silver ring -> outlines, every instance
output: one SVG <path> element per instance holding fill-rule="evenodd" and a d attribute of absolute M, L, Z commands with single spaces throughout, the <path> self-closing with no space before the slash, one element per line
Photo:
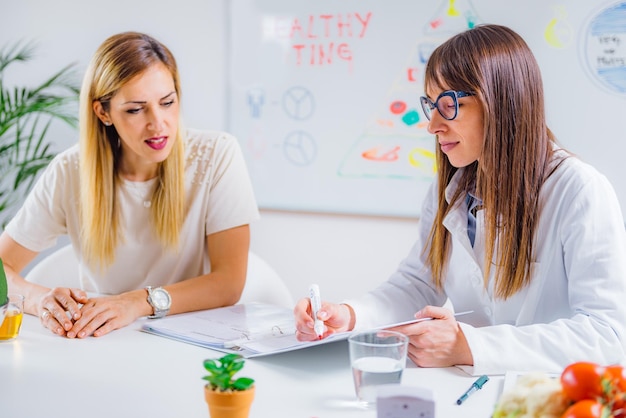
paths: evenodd
<path fill-rule="evenodd" d="M 41 314 L 41 319 L 45 321 L 51 314 L 49 310 L 45 309 L 43 309 L 43 312 Z"/>

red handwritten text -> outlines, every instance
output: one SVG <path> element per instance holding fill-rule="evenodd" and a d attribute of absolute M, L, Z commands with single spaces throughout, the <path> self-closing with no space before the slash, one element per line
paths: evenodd
<path fill-rule="evenodd" d="M 298 66 L 302 65 L 319 66 L 333 64 L 336 59 L 345 62 L 351 62 L 353 58 L 351 46 L 349 41 L 353 39 L 361 39 L 365 37 L 372 17 L 372 12 L 362 13 L 356 12 L 354 13 L 344 13 L 311 15 L 292 18 L 271 16 L 264 19 L 264 37 L 269 38 L 290 40 L 294 58 L 293 62 Z"/>

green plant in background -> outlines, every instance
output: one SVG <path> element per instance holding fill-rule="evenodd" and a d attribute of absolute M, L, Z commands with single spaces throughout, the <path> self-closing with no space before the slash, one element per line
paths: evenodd
<path fill-rule="evenodd" d="M 78 102 L 79 89 L 74 80 L 73 64 L 66 66 L 35 87 L 8 86 L 5 77 L 7 68 L 17 63 L 25 63 L 33 58 L 34 45 L 18 43 L 0 48 L 0 225 L 4 226 L 10 216 L 12 207 L 22 201 L 34 183 L 40 170 L 46 167 L 55 154 L 50 149 L 51 142 L 46 135 L 53 121 L 60 120 L 75 128 L 78 120 L 76 108 L 72 105 Z"/>
<path fill-rule="evenodd" d="M 212 390 L 223 391 L 243 391 L 251 388 L 254 383 L 253 379 L 245 377 L 241 377 L 236 380 L 232 380 L 234 375 L 243 368 L 245 361 L 241 355 L 235 354 L 228 354 L 216 360 L 210 359 L 204 360 L 204 367 L 209 374 L 202 379 L 208 381 L 208 385 Z"/>

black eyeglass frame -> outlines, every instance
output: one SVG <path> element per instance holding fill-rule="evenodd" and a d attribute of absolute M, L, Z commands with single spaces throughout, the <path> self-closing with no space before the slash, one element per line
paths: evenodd
<path fill-rule="evenodd" d="M 455 119 L 458 115 L 459 106 L 458 99 L 460 98 L 473 96 L 477 93 L 464 91 L 446 90 L 441 93 L 433 103 L 428 97 L 422 96 L 420 97 L 420 101 L 424 114 L 428 120 L 431 120 L 431 114 L 435 108 L 443 118 L 450 121 Z M 444 97 L 451 97 L 455 106 L 453 115 L 451 117 L 447 117 L 439 108 L 439 101 Z"/>

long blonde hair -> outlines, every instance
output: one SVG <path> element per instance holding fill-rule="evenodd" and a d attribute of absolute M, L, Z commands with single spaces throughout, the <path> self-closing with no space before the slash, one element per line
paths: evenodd
<path fill-rule="evenodd" d="M 451 165 L 437 143 L 436 154 L 438 169 L 438 209 L 431 231 L 427 255 L 427 261 L 432 271 L 435 284 L 442 289 L 450 251 L 450 234 L 442 224 L 447 213 L 464 197 L 470 185 L 475 184 L 477 193 L 483 200 L 485 219 L 485 287 L 488 281 L 493 261 L 495 261 L 495 295 L 505 300 L 530 283 L 533 258 L 534 240 L 540 212 L 539 195 L 542 184 L 550 174 L 549 165 L 553 156 L 552 143 L 555 139 L 546 124 L 542 81 L 539 67 L 530 49 L 521 37 L 509 28 L 496 25 L 482 25 L 456 35 L 437 48 L 429 58 L 425 75 L 425 85 L 473 92 L 484 108 L 484 126 L 485 138 L 481 156 L 478 161 L 465 168 L 463 177 L 449 205 L 445 197 L 445 189 L 458 169 Z"/>
<path fill-rule="evenodd" d="M 121 155 L 118 135 L 114 126 L 105 126 L 93 111 L 93 103 L 99 100 L 108 111 L 109 101 L 124 84 L 156 63 L 163 63 L 171 72 L 177 95 L 181 96 L 179 75 L 175 59 L 166 47 L 150 36 L 134 32 L 125 32 L 110 37 L 98 48 L 87 69 L 83 82 L 80 97 L 80 120 L 79 135 L 80 157 L 80 223 L 81 249 L 83 257 L 88 265 L 102 269 L 114 262 L 116 248 L 123 240 L 116 192 L 120 182 L 118 171 Z M 179 236 L 184 217 L 184 147 L 180 123 L 170 155 L 159 166 L 158 181 L 152 200 L 151 217 L 158 239 L 167 247 L 174 249 L 178 248 Z"/>

